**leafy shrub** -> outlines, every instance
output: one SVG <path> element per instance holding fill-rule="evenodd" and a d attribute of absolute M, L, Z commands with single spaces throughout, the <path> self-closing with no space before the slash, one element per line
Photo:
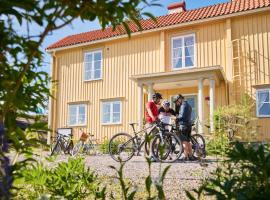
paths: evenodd
<path fill-rule="evenodd" d="M 231 145 L 230 144 L 231 140 L 235 140 L 250 141 L 254 139 L 256 135 L 257 128 L 258 127 L 254 126 L 256 118 L 253 117 L 253 113 L 254 103 L 248 96 L 244 96 L 240 102 L 236 104 L 233 104 L 229 106 L 225 106 L 217 108 L 214 113 L 215 132 L 208 141 L 206 145 L 207 150 L 208 154 L 220 155 L 224 155 L 229 149 Z"/>
<path fill-rule="evenodd" d="M 86 167 L 84 162 L 82 158 L 73 159 L 69 157 L 68 162 L 59 163 L 56 167 L 51 169 L 47 168 L 40 164 L 34 165 L 30 168 L 29 167 L 22 171 L 22 176 L 21 180 L 18 180 L 17 183 L 18 187 L 27 185 L 27 190 L 22 189 L 17 196 L 18 199 L 35 199 L 40 197 L 45 194 L 49 195 L 53 199 L 57 197 L 59 198 L 72 199 L 83 199 L 87 197 L 98 198 L 104 199 L 105 193 L 105 187 L 101 191 L 100 183 L 99 183 L 96 175 Z"/>
<path fill-rule="evenodd" d="M 212 174 L 212 178 L 205 181 L 198 190 L 193 190 L 197 194 L 196 198 L 189 192 L 186 192 L 190 199 L 200 199 L 205 195 L 210 196 L 214 196 L 218 199 L 263 199 L 269 199 L 270 193 L 270 152 L 269 145 L 259 145 L 258 147 L 250 145 L 245 146 L 242 144 L 237 142 L 234 149 L 233 147 L 228 153 L 228 160 L 225 160 L 223 164 Z"/>
<path fill-rule="evenodd" d="M 106 138 L 102 144 L 100 144 L 99 149 L 101 152 L 101 153 L 105 154 L 109 154 L 109 144 L 110 140 L 107 139 Z M 119 141 L 115 140 L 113 144 L 112 151 L 115 152 L 116 152 L 119 144 L 121 144 L 121 141 Z"/>
<path fill-rule="evenodd" d="M 221 107 L 217 108 L 214 114 L 214 121 L 216 129 L 216 132 L 221 133 L 228 134 L 229 130 L 234 132 L 234 138 L 239 140 L 248 141 L 255 139 L 256 134 L 257 130 L 257 126 L 255 125 L 256 119 L 254 116 L 254 106 L 255 104 L 253 100 L 248 96 L 244 96 L 240 102 L 239 103 Z"/>
<path fill-rule="evenodd" d="M 145 186 L 147 194 L 147 197 L 144 199 L 151 200 L 157 199 L 160 200 L 164 200 L 166 199 L 165 194 L 163 189 L 163 185 L 165 177 L 170 167 L 171 166 L 167 166 L 161 173 L 161 170 L 159 176 L 157 180 L 153 181 L 151 175 L 151 167 L 152 161 L 148 158 L 146 158 L 148 165 L 149 174 L 148 175 L 145 180 Z M 128 200 L 134 200 L 136 195 L 137 191 L 136 187 L 132 189 L 129 185 L 126 184 L 123 174 L 123 170 L 125 163 L 121 161 L 120 167 L 121 168 L 117 169 L 113 166 L 109 166 L 117 172 L 117 177 L 116 177 L 120 184 L 122 194 L 121 195 L 121 199 Z M 116 199 L 113 194 L 110 195 L 111 199 Z M 153 193 L 152 189 L 154 186 L 155 191 Z M 161 164 L 160 167 L 161 168 Z"/>

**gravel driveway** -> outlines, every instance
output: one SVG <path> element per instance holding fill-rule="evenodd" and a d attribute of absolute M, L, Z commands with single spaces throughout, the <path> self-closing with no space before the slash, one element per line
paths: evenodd
<path fill-rule="evenodd" d="M 201 181 L 207 177 L 208 177 L 210 172 L 215 170 L 217 164 L 216 159 L 212 158 L 208 158 L 204 161 L 208 166 L 201 166 L 198 161 L 192 161 L 172 163 L 169 164 L 165 163 L 153 163 L 151 168 L 152 172 L 152 178 L 154 179 L 158 177 L 160 168 L 163 169 L 167 166 L 172 165 L 165 179 L 164 186 L 165 191 L 167 199 L 187 199 L 185 194 L 185 190 L 189 191 L 195 188 L 197 188 Z M 124 170 L 124 175 L 125 179 L 130 180 L 131 183 L 140 187 L 143 189 L 144 185 L 145 179 L 148 175 L 148 167 L 144 157 L 142 156 L 136 156 L 126 163 Z M 100 155 L 98 156 L 86 156 L 86 165 L 97 172 L 99 176 L 104 176 L 108 177 L 112 179 L 116 176 L 116 172 L 108 166 L 112 165 L 118 168 L 119 164 L 107 155 Z M 64 156 L 58 156 L 57 162 L 65 161 L 68 158 Z M 109 184 L 115 184 L 115 180 Z"/>

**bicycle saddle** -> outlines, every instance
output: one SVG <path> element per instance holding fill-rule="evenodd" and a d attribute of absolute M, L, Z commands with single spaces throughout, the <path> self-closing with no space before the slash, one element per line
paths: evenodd
<path fill-rule="evenodd" d="M 129 123 L 129 125 L 134 126 L 135 124 L 139 124 L 137 123 Z"/>

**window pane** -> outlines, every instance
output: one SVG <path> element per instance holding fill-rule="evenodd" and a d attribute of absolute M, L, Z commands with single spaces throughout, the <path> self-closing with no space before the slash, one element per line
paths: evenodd
<path fill-rule="evenodd" d="M 182 38 L 178 38 L 180 39 L 173 39 L 173 48 L 177 48 L 182 47 Z"/>
<path fill-rule="evenodd" d="M 76 123 L 76 116 L 74 115 L 70 115 L 69 120 L 69 124 L 71 125 L 75 125 Z"/>
<path fill-rule="evenodd" d="M 177 58 L 182 57 L 182 48 L 176 48 L 178 49 L 174 49 L 173 52 L 173 58 Z"/>
<path fill-rule="evenodd" d="M 94 75 L 95 80 L 96 79 L 101 78 L 101 70 L 95 70 Z"/>
<path fill-rule="evenodd" d="M 97 52 L 99 53 L 94 53 L 94 60 L 96 61 L 101 60 L 101 52 Z"/>
<path fill-rule="evenodd" d="M 269 95 L 269 91 L 265 90 L 267 91 L 259 91 L 258 94 L 258 99 L 259 103 L 268 102 L 269 102 L 269 97 L 270 99 Z"/>
<path fill-rule="evenodd" d="M 94 64 L 94 69 L 96 70 L 100 70 L 101 68 L 101 61 L 95 61 Z"/>
<path fill-rule="evenodd" d="M 114 113 L 113 116 L 113 123 L 119 123 L 120 121 L 120 113 Z"/>
<path fill-rule="evenodd" d="M 185 37 L 184 40 L 185 46 L 195 45 L 194 44 L 194 37 L 192 36 L 188 36 L 190 37 Z"/>
<path fill-rule="evenodd" d="M 80 105 L 79 108 L 79 115 L 85 115 L 85 106 L 84 105 Z"/>
<path fill-rule="evenodd" d="M 173 68 L 182 68 L 182 58 L 177 58 L 179 59 L 174 59 L 173 62 Z"/>
<path fill-rule="evenodd" d="M 109 123 L 110 121 L 110 113 L 103 113 L 103 123 Z"/>
<path fill-rule="evenodd" d="M 71 125 L 75 125 L 76 124 L 76 120 L 77 108 L 75 105 L 70 105 L 69 108 L 69 124 Z"/>
<path fill-rule="evenodd" d="M 92 57 L 94 56 L 90 53 L 86 53 L 88 54 L 85 54 L 85 60 L 83 61 L 88 62 L 92 62 Z"/>
<path fill-rule="evenodd" d="M 79 115 L 78 124 L 85 124 L 85 115 Z"/>
<path fill-rule="evenodd" d="M 84 77 L 85 75 L 85 80 L 90 80 L 91 78 L 91 71 L 86 71 Z"/>
<path fill-rule="evenodd" d="M 185 56 L 193 56 L 194 54 L 194 46 L 188 46 L 190 47 L 185 47 Z"/>
<path fill-rule="evenodd" d="M 92 67 L 92 63 L 90 61 L 88 64 L 88 62 L 84 64 L 85 68 L 85 71 L 90 71 Z"/>
<path fill-rule="evenodd" d="M 110 113 L 110 104 L 106 103 L 106 105 L 104 102 L 103 107 L 103 113 Z"/>
<path fill-rule="evenodd" d="M 259 106 L 260 109 L 259 110 L 259 115 L 270 115 L 270 103 L 264 103 L 260 105 Z"/>
<path fill-rule="evenodd" d="M 185 66 L 190 67 L 190 66 L 194 66 L 194 61 L 193 57 L 186 57 L 185 60 Z"/>
<path fill-rule="evenodd" d="M 117 103 L 113 103 L 113 110 L 114 114 L 115 112 L 119 112 L 120 114 L 120 104 L 118 101 Z"/>

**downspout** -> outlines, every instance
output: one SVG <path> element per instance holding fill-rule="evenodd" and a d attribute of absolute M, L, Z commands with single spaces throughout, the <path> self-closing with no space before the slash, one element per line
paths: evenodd
<path fill-rule="evenodd" d="M 52 114 L 53 110 L 52 109 L 53 105 L 52 105 L 53 103 L 52 98 L 53 97 L 49 96 L 49 100 L 48 115 L 48 130 L 49 128 L 47 135 L 47 144 L 50 145 L 51 143 L 51 139 L 52 123 Z M 51 54 L 50 67 L 51 65 L 50 70 L 50 74 L 49 74 L 51 78 L 54 76 L 53 69 L 54 71 L 54 61 L 56 57 L 55 55 L 55 51 L 54 50 Z M 51 94 L 53 95 L 52 86 L 50 82 L 50 86 L 49 84 Z"/>

